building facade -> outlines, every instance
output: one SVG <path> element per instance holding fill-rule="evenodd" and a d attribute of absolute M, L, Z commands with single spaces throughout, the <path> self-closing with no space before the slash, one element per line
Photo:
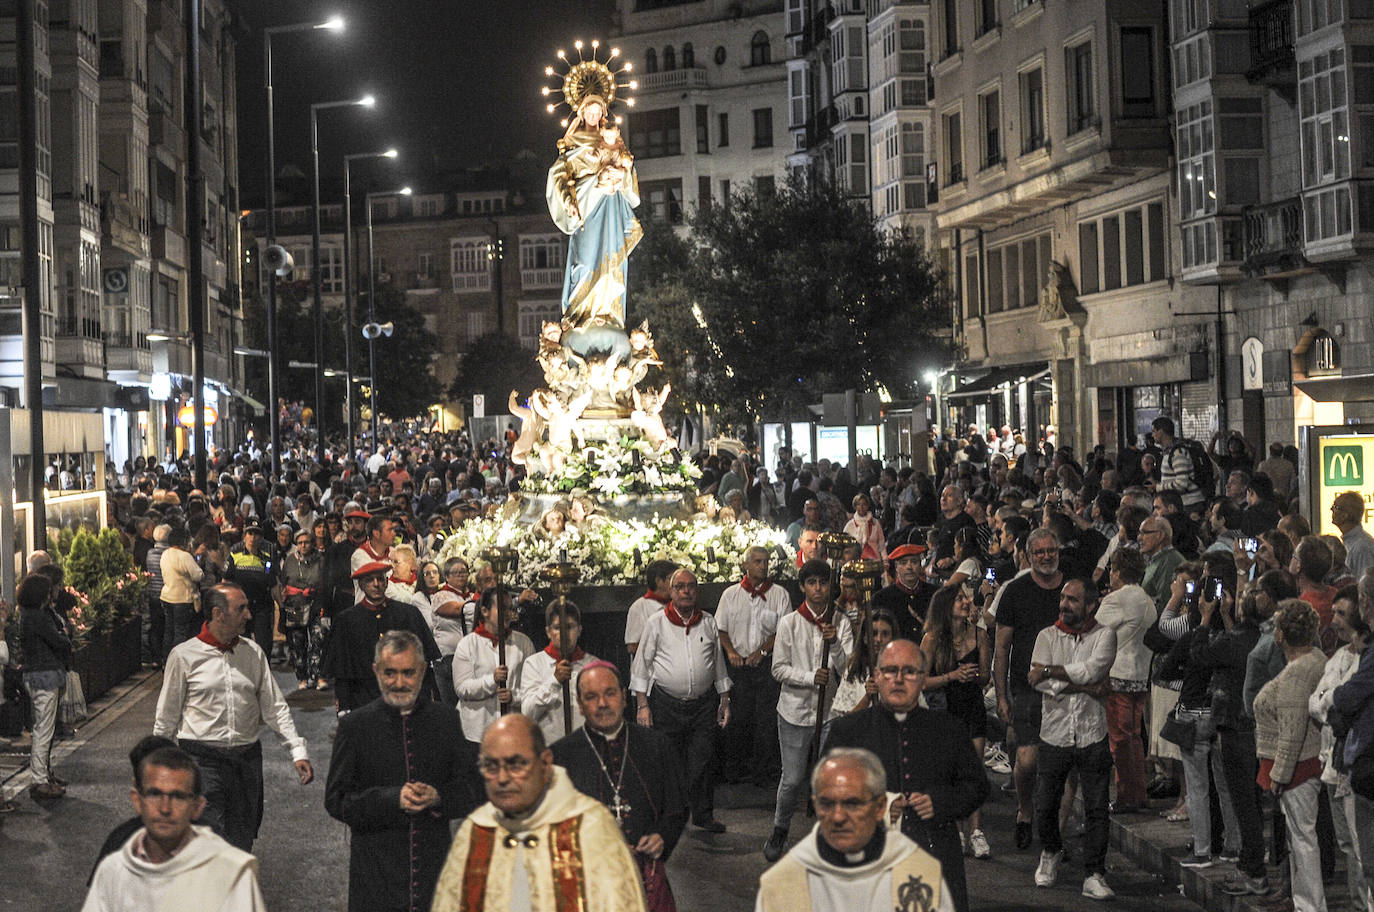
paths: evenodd
<path fill-rule="evenodd" d="M 782 28 L 782 3 L 777 0 L 619 0 L 614 40 L 638 84 L 622 129 L 636 161 L 642 201 L 639 217 L 681 221 L 686 206 L 706 206 L 728 199 L 734 191 L 756 183 L 771 187 L 784 176 L 785 156 L 792 148 L 788 135 L 785 51 Z"/>
<path fill-rule="evenodd" d="M 58 411 L 102 412 L 107 456 L 117 465 L 136 456 L 186 452 L 190 444 L 176 414 L 191 396 L 186 223 L 186 143 L 183 114 L 185 56 L 183 4 L 166 0 L 74 0 L 52 3 L 36 3 L 40 255 L 43 277 L 43 363 L 45 405 Z M 202 94 L 199 139 L 205 191 L 206 401 L 227 419 L 212 428 L 211 439 L 222 445 L 233 442 L 241 375 L 232 353 L 241 320 L 239 293 L 237 124 L 233 17 L 223 2 L 207 0 L 201 4 Z M 0 270 L 9 289 L 21 286 L 18 207 L 17 132 L 0 140 L 0 211 Z M 0 385 L 8 389 L 11 405 L 19 402 L 23 373 L 17 290 L 13 292 L 0 338 Z M 13 82 L 0 87 L 13 111 L 16 88 Z M 13 81 L 15 59 L 6 61 Z"/>

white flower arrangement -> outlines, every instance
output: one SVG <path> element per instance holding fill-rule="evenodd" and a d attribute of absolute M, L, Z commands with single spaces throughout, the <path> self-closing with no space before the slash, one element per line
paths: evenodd
<path fill-rule="evenodd" d="M 648 522 L 635 519 L 612 519 L 599 515 L 552 538 L 535 526 L 523 525 L 514 519 L 470 520 L 444 541 L 437 560 L 441 565 L 455 555 L 475 562 L 483 551 L 494 546 L 513 547 L 519 555 L 518 566 L 505 582 L 516 587 L 539 587 L 539 570 L 560 560 L 562 554 L 581 570 L 580 586 L 636 585 L 642 579 L 642 568 L 655 559 L 668 559 L 692 571 L 701 582 L 731 582 L 741 577 L 743 556 L 748 548 L 758 544 L 770 550 L 770 577 L 776 579 L 796 577 L 795 552 L 787 542 L 785 532 L 759 522 L 712 523 L 700 514 L 689 520 L 655 518 Z"/>
<path fill-rule="evenodd" d="M 695 492 L 701 470 L 689 460 L 682 459 L 676 449 L 670 447 L 656 448 L 645 439 L 621 438 L 590 444 L 570 453 L 560 470 L 548 473 L 533 473 L 522 484 L 527 493 L 555 494 L 571 492 L 575 489 L 590 490 L 605 498 L 623 495 L 658 494 Z"/>

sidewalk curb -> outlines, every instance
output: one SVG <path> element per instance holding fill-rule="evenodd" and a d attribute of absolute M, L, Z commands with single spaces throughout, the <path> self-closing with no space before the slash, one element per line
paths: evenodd
<path fill-rule="evenodd" d="M 1223 892 L 1222 885 L 1226 877 L 1234 871 L 1234 865 L 1219 863 L 1211 868 L 1200 870 L 1185 869 L 1180 865 L 1187 834 L 1180 843 L 1177 825 L 1156 817 L 1151 813 L 1110 818 L 1110 840 L 1113 846 L 1138 867 L 1162 877 L 1169 883 L 1178 886 L 1182 895 L 1212 912 L 1273 912 L 1272 898 L 1258 896 L 1232 896 Z"/>
<path fill-rule="evenodd" d="M 89 705 L 86 720 L 78 727 L 78 737 L 69 740 L 57 741 L 52 750 L 53 765 L 70 757 L 136 705 L 147 694 L 160 689 L 162 678 L 161 671 L 148 669 L 141 670 Z M 0 798 L 13 799 L 30 786 L 29 765 L 26 763 L 0 780 Z"/>

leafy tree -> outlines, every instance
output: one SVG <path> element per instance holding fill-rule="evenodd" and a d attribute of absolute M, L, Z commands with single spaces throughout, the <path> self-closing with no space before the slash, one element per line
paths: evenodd
<path fill-rule="evenodd" d="M 634 303 L 650 317 L 673 387 L 696 401 L 717 405 L 727 417 L 742 419 L 796 415 L 827 392 L 886 390 L 897 399 L 917 393 L 918 366 L 940 358 L 941 347 L 930 331 L 943 323 L 939 274 L 920 245 L 904 233 L 885 232 L 866 208 L 825 183 L 789 183 L 775 192 L 748 190 L 734 195 L 729 203 L 699 211 L 691 218 L 689 237 L 673 240 L 660 231 L 646 231 L 647 257 L 636 253 L 631 275 L 639 292 Z"/>
<path fill-rule="evenodd" d="M 486 397 L 488 414 L 503 414 L 506 409 L 510 392 L 515 389 L 522 400 L 536 388 L 545 385 L 542 371 L 535 360 L 535 352 L 521 346 L 518 338 L 498 332 L 489 332 L 473 340 L 463 354 L 458 371 L 448 391 L 449 399 L 470 402 L 473 395 L 481 394 Z"/>
<path fill-rule="evenodd" d="M 389 284 L 377 286 L 376 319 L 378 323 L 394 322 L 394 329 L 391 337 L 381 336 L 376 341 L 376 377 L 379 412 L 395 420 L 420 416 L 440 398 L 441 390 L 432 370 L 432 363 L 438 351 L 438 337 L 425 327 L 423 316 L 407 302 L 404 292 Z M 367 295 L 364 291 L 355 307 L 357 326 L 353 331 L 355 341 L 355 373 L 367 374 L 367 342 L 362 338 L 361 327 L 368 319 Z"/>

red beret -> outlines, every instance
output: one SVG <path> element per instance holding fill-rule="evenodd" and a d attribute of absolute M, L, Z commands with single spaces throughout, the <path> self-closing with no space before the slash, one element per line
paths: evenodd
<path fill-rule="evenodd" d="M 389 563 L 381 561 L 372 561 L 362 566 L 357 570 L 352 573 L 351 578 L 356 580 L 382 573 L 390 575 L 393 571 L 393 566 Z"/>
<path fill-rule="evenodd" d="M 922 555 L 928 550 L 925 545 L 908 543 L 891 550 L 887 556 L 887 560 L 894 561 L 905 557 Z"/>
<path fill-rule="evenodd" d="M 368 512 L 358 509 L 345 512 L 343 519 L 360 518 L 366 520 L 370 520 L 371 516 Z"/>

